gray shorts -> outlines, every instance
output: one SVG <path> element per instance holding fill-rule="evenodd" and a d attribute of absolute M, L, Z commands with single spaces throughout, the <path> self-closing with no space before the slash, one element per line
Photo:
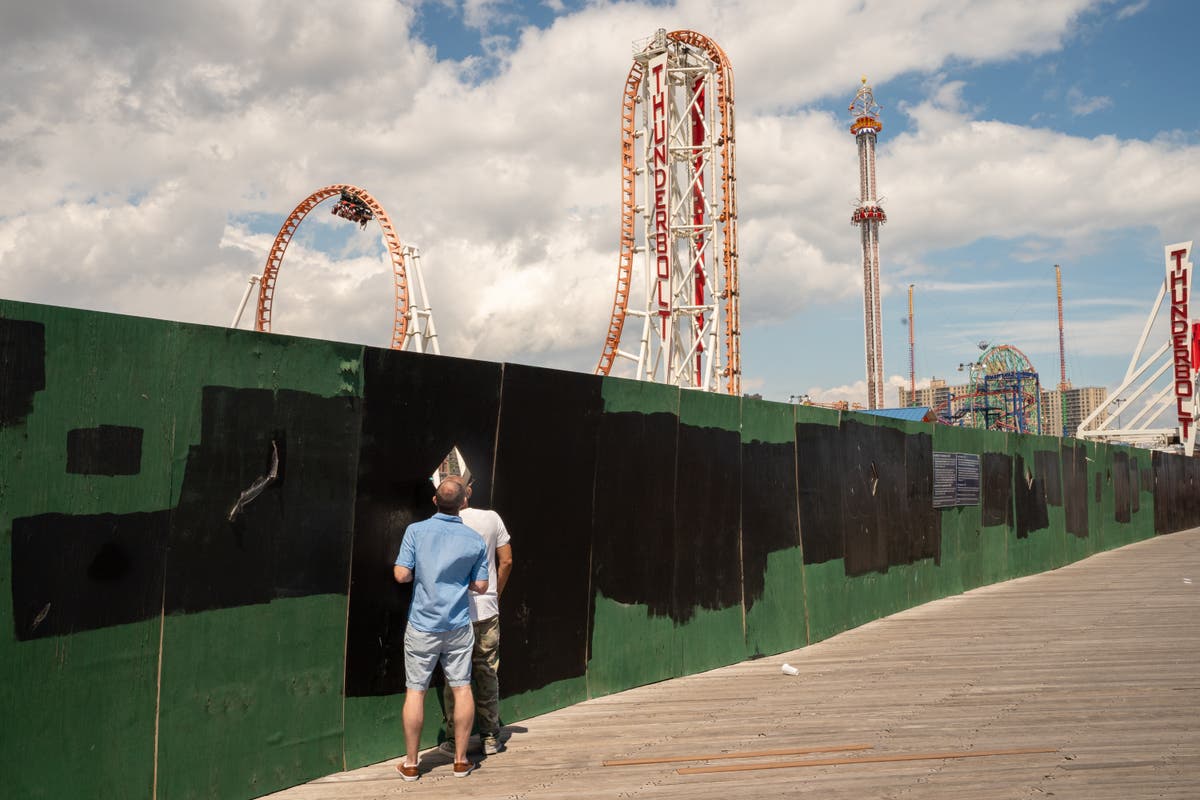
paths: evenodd
<path fill-rule="evenodd" d="M 451 687 L 469 686 L 471 679 L 471 662 L 474 643 L 474 632 L 471 624 L 448 632 L 432 633 L 417 630 L 410 624 L 406 629 L 404 640 L 406 683 L 407 689 L 426 692 L 436 664 L 441 660 L 447 685 Z"/>

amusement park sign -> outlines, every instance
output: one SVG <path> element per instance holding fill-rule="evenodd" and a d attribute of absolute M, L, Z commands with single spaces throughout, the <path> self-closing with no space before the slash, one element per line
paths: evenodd
<path fill-rule="evenodd" d="M 1166 285 L 1171 302 L 1170 325 L 1173 371 L 1173 385 L 1176 398 L 1176 411 L 1180 426 L 1180 440 L 1189 456 L 1193 453 L 1196 436 L 1196 414 L 1197 406 L 1195 372 L 1200 366 L 1200 324 L 1192 325 L 1189 307 L 1191 289 L 1192 265 L 1189 258 L 1192 242 L 1168 245 L 1165 249 L 1166 261 Z"/>
<path fill-rule="evenodd" d="M 650 77 L 649 88 L 651 112 L 651 160 L 650 168 L 653 179 L 653 213 L 654 247 L 657 281 L 657 301 L 665 338 L 671 288 L 670 283 L 671 272 L 668 209 L 670 194 L 669 180 L 667 102 L 667 55 L 665 51 L 648 62 Z"/>

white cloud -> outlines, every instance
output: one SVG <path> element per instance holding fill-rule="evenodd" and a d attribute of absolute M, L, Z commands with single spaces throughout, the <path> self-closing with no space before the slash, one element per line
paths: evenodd
<path fill-rule="evenodd" d="M 744 325 L 779 324 L 812 307 L 850 301 L 861 291 L 861 271 L 849 216 L 856 189 L 854 141 L 841 119 L 810 108 L 821 97 L 849 98 L 863 69 L 876 84 L 913 71 L 930 73 L 929 100 L 907 109 L 913 129 L 879 144 L 880 182 L 892 221 L 883 235 L 887 263 L 917 264 L 932 250 L 968 245 L 981 237 L 1028 238 L 1029 258 L 1093 249 L 1101 232 L 1132 225 L 1188 231 L 1200 206 L 1200 152 L 1185 140 L 1091 139 L 984 119 L 962 103 L 962 81 L 946 77 L 953 63 L 1001 61 L 1058 49 L 1089 0 L 1011 2 L 922 0 L 905 3 L 727 3 L 687 0 L 661 7 L 599 2 L 497 44 L 495 72 L 480 82 L 478 59 L 441 63 L 412 33 L 414 8 L 388 0 L 306 2 L 303 14 L 284 14 L 266 1 L 207 3 L 194 1 L 147 7 L 126 4 L 105 10 L 51 3 L 15 6 L 0 34 L 0 184 L 16 202 L 0 213 L 0 284 L 8 297 L 219 324 L 229 321 L 251 272 L 260 272 L 273 233 L 252 232 L 248 219 L 283 218 L 296 203 L 320 186 L 348 181 L 366 188 L 386 207 L 404 241 L 420 244 L 444 352 L 591 370 L 599 351 L 612 303 L 618 229 L 617 104 L 630 61 L 630 42 L 662 27 L 717 31 L 737 73 L 738 163 Z M 370 247 L 323 255 L 299 239 L 289 248 L 280 280 L 275 330 L 382 345 L 391 329 L 390 268 Z M 477 0 L 464 5 L 467 22 L 483 28 L 503 4 Z M 939 275 L 921 286 L 941 293 L 972 284 L 966 275 Z"/>
<path fill-rule="evenodd" d="M 1022 280 L 962 282 L 933 280 L 920 282 L 916 285 L 920 292 L 968 293 L 980 293 L 1004 290 L 1032 288 L 1045 286 L 1045 281 L 1022 279 Z"/>
<path fill-rule="evenodd" d="M 1119 9 L 1116 14 L 1116 19 L 1123 20 L 1133 16 L 1146 9 L 1150 5 L 1150 0 L 1139 0 L 1136 2 L 1130 3 Z"/>
<path fill-rule="evenodd" d="M 885 232 L 887 243 L 904 251 L 960 246 L 983 237 L 1015 240 L 1030 236 L 1052 244 L 1030 255 L 1040 261 L 1066 251 L 1081 252 L 1101 244 L 1103 233 L 1132 226 L 1184 231 L 1197 218 L 1194 209 L 1200 196 L 1200 148 L 1167 138 L 1150 141 L 1124 140 L 1108 135 L 1088 138 L 1003 122 L 976 119 L 928 102 L 908 111 L 917 129 L 886 143 L 879 157 L 882 189 L 888 196 L 889 225 Z"/>
<path fill-rule="evenodd" d="M 500 21 L 513 18 L 513 12 L 504 10 L 505 3 L 501 0 L 463 0 L 462 5 L 463 22 L 467 27 L 479 30 L 483 30 Z"/>
<path fill-rule="evenodd" d="M 867 404 L 867 396 L 866 379 L 834 387 L 811 386 L 805 394 L 810 402 L 819 405 L 826 405 L 844 402 L 850 404 L 851 408 L 865 408 Z M 898 388 L 908 389 L 910 383 L 907 376 L 893 374 L 886 377 L 884 383 L 884 407 L 899 407 Z M 928 385 L 928 380 L 917 382 L 918 389 Z"/>
<path fill-rule="evenodd" d="M 1066 100 L 1071 113 L 1077 116 L 1085 116 L 1099 111 L 1108 109 L 1113 106 L 1112 98 L 1105 96 L 1097 96 L 1091 97 L 1084 95 L 1078 87 L 1071 87 L 1067 93 Z"/>

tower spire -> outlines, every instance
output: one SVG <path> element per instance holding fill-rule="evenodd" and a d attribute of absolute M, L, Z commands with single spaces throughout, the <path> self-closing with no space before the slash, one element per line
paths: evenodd
<path fill-rule="evenodd" d="M 880 205 L 876 189 L 875 166 L 875 149 L 877 134 L 883 129 L 879 117 L 880 108 L 875 101 L 872 89 L 865 76 L 849 108 L 854 118 L 849 131 L 855 135 L 858 147 L 860 178 L 860 193 L 858 205 L 852 215 L 851 222 L 860 228 L 861 236 L 864 289 L 864 314 L 866 371 L 868 408 L 874 409 L 883 407 L 883 364 L 878 242 L 880 226 L 886 221 L 886 215 Z"/>

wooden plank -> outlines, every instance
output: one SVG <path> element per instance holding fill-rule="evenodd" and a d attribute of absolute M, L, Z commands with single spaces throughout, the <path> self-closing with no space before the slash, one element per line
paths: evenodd
<path fill-rule="evenodd" d="M 668 800 L 741 800 L 802 795 L 822 798 L 917 797 L 921 800 L 994 800 L 1046 796 L 1114 800 L 1148 797 L 1194 800 L 1200 781 L 1200 730 L 1195 717 L 1200 698 L 1200 627 L 1195 620 L 1200 588 L 1200 530 L 1164 536 L 1100 554 L 1057 570 L 987 587 L 920 606 L 797 650 L 599 698 L 506 727 L 507 751 L 486 758 L 466 782 L 452 778 L 449 758 L 425 753 L 421 781 L 403 784 L 394 768 L 397 759 L 283 791 L 277 800 L 364 800 L 420 794 L 420 800 L 449 800 L 467 793 L 478 800 L 599 800 L 622 796 Z M 701 764 L 651 764 L 602 769 L 600 759 L 626 759 L 713 750 L 759 751 L 815 740 L 862 743 L 876 746 L 868 755 L 1021 748 L 1036 744 L 1059 748 L 1058 754 L 877 763 L 869 767 L 827 766 L 694 776 L 677 774 L 675 767 Z M 969 533 L 958 544 L 964 548 L 995 532 Z M 800 676 L 781 675 L 783 661 L 798 667 Z M 392 749 L 398 756 L 404 744 L 397 724 Z"/>
<path fill-rule="evenodd" d="M 699 755 L 687 755 L 630 759 L 604 760 L 602 766 L 622 766 L 673 763 L 689 761 L 703 761 L 789 755 L 798 755 L 816 753 L 871 750 L 874 746 L 869 744 L 851 744 L 847 745 L 837 745 L 730 753 L 723 753 Z"/>
<path fill-rule="evenodd" d="M 828 766 L 867 763 L 882 763 L 912 761 L 958 759 L 1050 753 L 1058 752 L 1057 748 L 1021 748 L 1017 749 L 984 751 L 958 751 L 931 753 L 901 754 L 886 756 L 851 757 L 836 759 L 823 759 L 749 764 L 727 765 L 708 767 L 680 768 L 675 771 L 679 774 L 700 774 L 803 767 Z"/>

